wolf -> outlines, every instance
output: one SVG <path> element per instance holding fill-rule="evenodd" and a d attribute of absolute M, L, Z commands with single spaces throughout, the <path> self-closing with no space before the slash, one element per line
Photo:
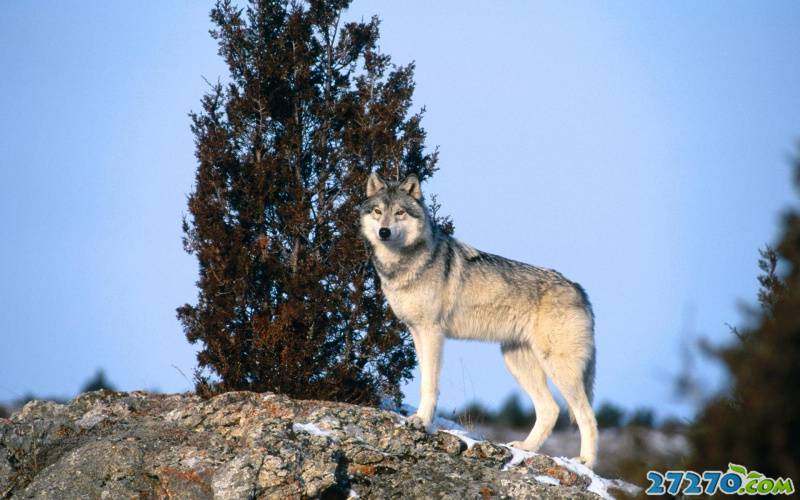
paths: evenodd
<path fill-rule="evenodd" d="M 430 430 L 436 407 L 444 338 L 451 338 L 498 342 L 508 369 L 533 401 L 536 417 L 535 424 L 525 440 L 508 443 L 514 447 L 535 452 L 552 432 L 560 410 L 546 382 L 548 376 L 562 394 L 580 431 L 581 443 L 579 460 L 589 467 L 594 467 L 597 451 L 597 424 L 591 405 L 595 368 L 594 315 L 587 295 L 581 286 L 551 269 L 537 267 L 480 251 L 446 234 L 434 223 L 424 202 L 418 177 L 412 174 L 401 181 L 385 180 L 375 173 L 368 177 L 365 200 L 359 207 L 361 232 L 371 248 L 371 259 L 380 279 L 381 288 L 393 312 L 410 330 L 421 369 L 421 395 L 419 409 L 410 421 Z"/>

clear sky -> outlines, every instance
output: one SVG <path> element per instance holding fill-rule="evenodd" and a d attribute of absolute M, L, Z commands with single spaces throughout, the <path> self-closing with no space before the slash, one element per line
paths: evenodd
<path fill-rule="evenodd" d="M 689 415 L 689 408 L 673 400 L 673 378 L 680 369 L 680 346 L 702 335 L 718 342 L 731 339 L 726 324 L 745 320 L 736 304 L 755 302 L 758 248 L 776 237 L 780 211 L 796 199 L 789 186 L 789 161 L 800 132 L 799 2 L 381 2 L 356 0 L 348 15 L 353 19 L 378 14 L 383 21 L 381 47 L 398 63 L 417 62 L 415 104 L 425 106 L 429 145 L 441 147 L 440 172 L 422 189 L 439 194 L 445 212 L 454 216 L 457 237 L 483 250 L 559 270 L 586 288 L 596 308 L 598 355 L 597 400 L 657 408 L 660 414 Z M 198 107 L 207 79 L 225 78 L 226 70 L 209 35 L 208 5 L 201 2 L 41 2 L 9 2 L 0 12 L 0 166 L 4 188 L 0 200 L 0 400 L 11 400 L 31 391 L 38 395 L 71 396 L 99 366 L 122 389 L 188 390 L 196 361 L 175 317 L 175 306 L 195 300 L 196 261 L 181 249 L 180 221 L 196 167 L 187 112 Z M 517 388 L 494 345 L 450 342 L 446 347 L 440 402 L 450 409 L 474 398 L 495 406 Z M 697 373 L 712 385 L 717 372 L 701 365 Z M 408 403 L 417 403 L 417 383 L 406 387 Z"/>

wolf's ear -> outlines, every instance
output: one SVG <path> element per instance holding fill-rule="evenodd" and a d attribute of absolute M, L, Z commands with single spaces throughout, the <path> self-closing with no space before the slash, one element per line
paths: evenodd
<path fill-rule="evenodd" d="M 369 177 L 366 190 L 367 197 L 370 197 L 382 189 L 386 187 L 384 180 L 376 173 L 372 173 Z"/>
<path fill-rule="evenodd" d="M 405 178 L 400 184 L 399 188 L 414 198 L 418 200 L 420 199 L 422 195 L 420 186 L 420 182 L 416 174 L 412 173 Z"/>

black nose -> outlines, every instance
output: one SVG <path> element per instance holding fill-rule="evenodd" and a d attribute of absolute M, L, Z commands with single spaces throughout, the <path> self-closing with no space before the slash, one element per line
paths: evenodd
<path fill-rule="evenodd" d="M 381 228 L 380 228 L 378 233 L 380 237 L 383 240 L 388 240 L 391 234 L 390 228 L 383 227 Z"/>

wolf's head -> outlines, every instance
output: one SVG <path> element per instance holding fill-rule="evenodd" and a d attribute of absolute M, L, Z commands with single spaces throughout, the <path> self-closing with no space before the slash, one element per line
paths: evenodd
<path fill-rule="evenodd" d="M 419 179 L 413 173 L 400 182 L 383 180 L 378 174 L 374 173 L 369 177 L 366 189 L 367 198 L 360 208 L 361 231 L 365 238 L 374 246 L 382 246 L 390 250 L 399 250 L 419 243 L 430 236 L 431 231 L 427 211 L 423 203 Z"/>

